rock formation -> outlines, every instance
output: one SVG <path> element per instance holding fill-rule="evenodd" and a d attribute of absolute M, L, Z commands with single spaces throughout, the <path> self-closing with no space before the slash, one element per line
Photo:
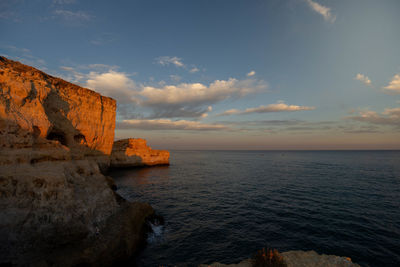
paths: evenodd
<path fill-rule="evenodd" d="M 169 152 L 165 150 L 154 150 L 146 144 L 146 140 L 139 138 L 135 139 L 131 138 L 129 139 L 125 139 L 114 142 L 111 155 L 111 167 L 125 167 L 146 166 L 161 165 L 165 165 L 169 164 Z"/>
<path fill-rule="evenodd" d="M 360 267 L 360 265 L 352 262 L 350 258 L 346 257 L 342 257 L 334 255 L 319 254 L 314 251 L 289 251 L 281 253 L 288 267 L 300 266 L 315 267 Z"/>
<path fill-rule="evenodd" d="M 360 265 L 352 262 L 350 258 L 343 257 L 332 255 L 319 254 L 314 251 L 289 251 L 287 252 L 280 253 L 282 256 L 287 266 L 288 267 L 359 267 Z M 247 259 L 235 264 L 224 264 L 216 262 L 211 264 L 202 264 L 198 267 L 252 267 L 252 259 Z"/>
<path fill-rule="evenodd" d="M 145 224 L 146 218 L 154 217 L 154 211 L 151 206 L 145 203 L 129 203 L 114 192 L 115 186 L 111 178 L 103 175 L 101 171 L 109 166 L 116 167 L 148 166 L 169 163 L 169 151 L 152 150 L 143 139 L 127 139 L 113 142 L 114 136 L 116 105 L 115 100 L 49 75 L 36 69 L 0 56 L 0 265 L 43 266 L 108 266 L 127 259 L 137 250 L 146 228 Z M 329 255 L 319 255 L 313 251 L 290 251 L 282 254 L 288 266 L 358 266 L 346 258 Z M 236 265 L 227 265 L 215 263 L 210 266 L 251 266 L 251 260 L 246 260 Z"/>
<path fill-rule="evenodd" d="M 114 136 L 116 108 L 116 101 L 88 89 L 83 88 L 58 78 L 53 77 L 34 68 L 0 57 L 0 67 L 1 103 L 0 116 L 18 124 L 22 128 L 35 133 L 35 135 L 45 138 L 56 140 L 69 147 L 88 147 L 92 151 L 98 151 L 107 155 L 111 152 Z"/>
<path fill-rule="evenodd" d="M 129 203 L 116 194 L 112 189 L 112 179 L 104 176 L 99 169 L 108 167 L 114 136 L 116 105 L 115 100 L 46 74 L 36 69 L 0 56 L 0 236 L 0 264 L 73 266 L 78 265 L 111 265 L 114 261 L 130 257 L 137 248 L 143 232 L 145 218 L 153 214 L 153 209 L 146 203 Z"/>

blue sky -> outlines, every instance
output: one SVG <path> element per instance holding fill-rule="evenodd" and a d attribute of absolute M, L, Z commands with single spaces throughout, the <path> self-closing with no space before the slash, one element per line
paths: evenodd
<path fill-rule="evenodd" d="M 145 137 L 154 148 L 181 149 L 400 149 L 400 1 L 340 0 L 336 1 L 318 0 L 200 0 L 95 1 L 73 0 L 3 0 L 0 4 L 0 54 L 115 98 L 118 103 L 116 138 Z"/>

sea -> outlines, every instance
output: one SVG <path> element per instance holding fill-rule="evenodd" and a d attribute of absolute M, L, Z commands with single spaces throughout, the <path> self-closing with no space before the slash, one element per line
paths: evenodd
<path fill-rule="evenodd" d="M 196 266 L 201 263 L 207 264 L 212 262 L 233 263 L 249 258 L 261 247 L 275 248 L 282 252 L 293 250 L 313 250 L 321 254 L 330 254 L 349 257 L 362 266 L 400 266 L 400 151 L 171 151 L 170 166 L 116 170 L 110 174 L 116 181 L 119 194 L 131 201 L 148 202 L 166 220 L 163 226 L 153 225 L 153 232 L 149 234 L 145 248 L 132 260 L 131 266 Z"/>

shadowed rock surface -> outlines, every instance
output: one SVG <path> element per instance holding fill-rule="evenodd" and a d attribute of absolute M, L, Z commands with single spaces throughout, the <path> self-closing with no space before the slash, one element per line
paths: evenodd
<path fill-rule="evenodd" d="M 119 168 L 122 167 L 150 166 L 157 165 L 169 165 L 169 152 L 165 150 L 154 150 L 146 144 L 146 140 L 139 138 L 128 138 L 130 139 L 125 139 L 114 142 L 112 150 L 111 159 L 111 167 Z"/>
<path fill-rule="evenodd" d="M 0 244 L 0 264 L 9 264 L 25 266 L 71 266 L 80 265 L 106 266 L 128 258 L 136 251 L 143 237 L 145 218 L 155 213 L 149 204 L 141 203 L 129 203 L 114 192 L 115 186 L 110 178 L 103 175 L 100 168 L 105 169 L 109 166 L 109 158 L 112 148 L 114 135 L 116 106 L 115 100 L 46 74 L 36 69 L 0 56 Z"/>
<path fill-rule="evenodd" d="M 217 262 L 215 262 L 211 264 L 202 264 L 198 266 L 201 267 L 252 267 L 252 262 L 249 258 L 238 263 L 232 264 L 225 264 Z"/>
<path fill-rule="evenodd" d="M 292 267 L 296 266 L 301 267 L 324 267 L 322 266 L 329 267 L 357 267 L 361 266 L 352 262 L 350 258 L 331 255 L 319 254 L 314 251 L 289 251 L 281 253 L 288 267 Z"/>
<path fill-rule="evenodd" d="M 287 267 L 359 267 L 360 265 L 352 262 L 349 258 L 332 255 L 319 254 L 314 251 L 289 251 L 287 252 L 279 253 L 282 255 Z M 198 267 L 209 267 L 207 266 L 216 267 L 252 267 L 252 262 L 249 258 L 236 264 L 224 264 L 216 262 L 211 264 L 202 264 Z"/>

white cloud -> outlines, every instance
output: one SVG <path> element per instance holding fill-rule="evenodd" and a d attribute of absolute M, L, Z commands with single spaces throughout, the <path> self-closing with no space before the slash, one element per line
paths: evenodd
<path fill-rule="evenodd" d="M 159 65 L 166 66 L 171 64 L 176 66 L 179 67 L 185 67 L 185 64 L 183 63 L 181 58 L 175 57 L 165 56 L 161 56 L 163 57 L 159 57 L 156 59 Z"/>
<path fill-rule="evenodd" d="M 184 117 L 189 118 L 204 118 L 208 116 L 208 112 L 211 111 L 209 105 L 209 107 L 199 106 L 190 106 L 190 104 L 186 106 L 154 106 L 150 107 L 152 111 L 152 114 L 146 117 L 151 119 L 160 118 L 176 118 L 180 117 L 180 118 Z"/>
<path fill-rule="evenodd" d="M 248 78 L 249 77 L 253 76 L 257 73 L 253 70 L 248 73 L 247 74 Z"/>
<path fill-rule="evenodd" d="M 100 64 L 88 64 L 90 65 L 85 65 L 79 66 L 83 69 L 102 70 L 115 70 L 119 68 L 119 67 L 114 65 Z"/>
<path fill-rule="evenodd" d="M 163 56 L 156 58 L 156 62 L 160 65 L 165 66 L 173 65 L 177 67 L 182 68 L 191 73 L 195 73 L 200 71 L 200 69 L 194 65 L 193 64 L 187 65 L 183 63 L 183 59 L 175 56 L 174 57 L 168 56 Z"/>
<path fill-rule="evenodd" d="M 200 70 L 196 67 L 194 67 L 190 69 L 189 72 L 191 73 L 195 73 L 199 71 Z"/>
<path fill-rule="evenodd" d="M 390 108 L 386 109 L 380 114 L 374 111 L 361 111 L 358 116 L 353 116 L 347 117 L 348 119 L 375 124 L 384 125 L 390 125 L 400 127 L 400 108 Z"/>
<path fill-rule="evenodd" d="M 87 74 L 82 73 L 76 70 L 75 68 L 67 66 L 61 66 L 60 69 L 67 72 L 66 76 L 65 74 L 57 75 L 64 79 L 73 83 L 75 83 L 79 84 L 83 86 L 87 79 Z"/>
<path fill-rule="evenodd" d="M 388 92 L 399 94 L 400 94 L 400 75 L 398 74 L 396 74 L 392 79 L 389 84 L 385 87 L 383 89 Z"/>
<path fill-rule="evenodd" d="M 227 80 L 217 80 L 213 82 L 208 86 L 201 83 L 183 83 L 176 85 L 168 85 L 158 88 L 149 86 L 145 86 L 139 94 L 145 98 L 144 104 L 149 105 L 156 105 L 160 104 L 171 105 L 183 105 L 187 103 L 197 104 L 212 103 L 220 101 L 232 97 L 240 97 L 266 88 L 268 86 L 263 82 L 258 82 L 252 79 L 244 80 L 238 80 L 234 78 L 230 78 Z"/>
<path fill-rule="evenodd" d="M 362 82 L 366 85 L 370 86 L 371 85 L 371 81 L 368 76 L 358 73 L 355 77 L 354 79 L 355 79 Z"/>
<path fill-rule="evenodd" d="M 16 53 L 20 55 L 26 55 L 26 54 L 30 55 L 31 53 L 31 51 L 29 49 L 25 48 L 19 48 L 12 45 L 8 45 L 4 46 L 0 46 L 5 49 Z"/>
<path fill-rule="evenodd" d="M 187 117 L 204 117 L 207 112 L 210 105 L 230 98 L 237 98 L 266 89 L 267 87 L 266 83 L 262 81 L 258 81 L 253 79 L 241 80 L 231 78 L 227 80 L 217 80 L 207 85 L 200 83 L 182 83 L 175 85 L 165 85 L 157 87 L 149 86 L 143 86 L 141 90 L 138 94 L 141 100 L 141 105 L 152 108 L 154 113 L 151 117 L 158 118 Z"/>
<path fill-rule="evenodd" d="M 13 60 L 20 61 L 21 63 L 29 65 L 40 69 L 44 71 L 46 71 L 47 70 L 46 65 L 46 61 L 42 59 L 32 55 L 31 51 L 29 49 L 25 48 L 18 47 L 11 45 L 0 45 L 0 50 L 4 50 L 8 52 L 9 53 L 7 57 Z M 6 56 L 5 54 L 2 55 Z"/>
<path fill-rule="evenodd" d="M 74 72 L 75 71 L 74 68 L 66 66 L 61 66 L 60 69 L 70 72 Z"/>
<path fill-rule="evenodd" d="M 106 96 L 116 99 L 119 104 L 125 104 L 135 102 L 134 96 L 136 93 L 135 89 L 136 87 L 134 81 L 129 78 L 127 74 L 110 70 L 110 71 L 102 73 L 92 71 L 86 76 L 87 80 L 85 86 L 98 92 Z"/>
<path fill-rule="evenodd" d="M 212 106 L 208 106 L 206 110 L 207 112 L 211 112 L 212 110 Z M 208 116 L 208 113 L 205 113 L 200 116 L 203 118 L 204 118 Z"/>
<path fill-rule="evenodd" d="M 60 67 L 69 74 L 63 75 L 64 79 L 74 82 L 117 100 L 120 115 L 124 114 L 125 119 L 131 109 L 141 107 L 145 115 L 139 115 L 148 119 L 167 118 L 205 118 L 212 109 L 210 105 L 228 99 L 233 99 L 243 97 L 249 94 L 259 92 L 267 88 L 267 84 L 261 80 L 252 79 L 240 80 L 232 78 L 225 80 L 216 80 L 208 85 L 201 83 L 181 83 L 174 85 L 168 85 L 165 81 L 159 82 L 156 86 L 153 81 L 152 86 L 135 83 L 128 74 L 117 71 L 118 67 L 100 64 L 93 64 L 76 67 Z M 170 78 L 177 82 L 181 77 L 172 74 Z M 81 70 L 91 70 L 88 74 Z"/>
<path fill-rule="evenodd" d="M 231 109 L 227 110 L 219 114 L 216 115 L 218 116 L 224 116 L 233 115 L 242 114 L 243 111 L 236 109 Z"/>
<path fill-rule="evenodd" d="M 324 6 L 314 1 L 310 0 L 306 0 L 306 1 L 311 8 L 316 12 L 323 16 L 326 22 L 327 21 L 332 23 L 335 22 L 336 18 L 336 16 L 332 15 L 331 10 L 331 8 Z"/>
<path fill-rule="evenodd" d="M 246 113 L 263 113 L 272 112 L 291 111 L 314 110 L 315 108 L 316 107 L 304 106 L 292 105 L 288 105 L 283 102 L 277 102 L 279 103 L 272 104 L 265 106 L 261 106 L 254 108 L 249 108 L 244 111 Z"/>
<path fill-rule="evenodd" d="M 113 98 L 117 101 L 117 115 L 124 118 L 140 117 L 141 115 L 137 113 L 136 109 L 139 104 L 137 97 L 137 94 L 139 86 L 131 79 L 129 74 L 117 71 L 118 66 L 112 66 L 104 64 L 91 64 L 87 65 L 79 65 L 74 67 L 66 66 L 59 67 L 66 73 L 56 75 L 68 81 L 93 90 L 105 96 Z"/>
<path fill-rule="evenodd" d="M 179 82 L 182 78 L 181 76 L 177 75 L 170 75 L 170 79 L 175 82 Z"/>
<path fill-rule="evenodd" d="M 390 109 L 385 109 L 385 111 L 381 114 L 386 115 L 391 117 L 395 117 L 400 118 L 400 108 L 392 108 Z"/>
<path fill-rule="evenodd" d="M 117 129 L 129 129 L 134 128 L 132 129 L 153 130 L 179 130 L 202 131 L 207 131 L 226 130 L 229 128 L 225 125 L 221 124 L 205 124 L 197 121 L 179 120 L 175 121 L 167 119 L 143 119 L 141 120 L 137 119 L 132 120 L 124 120 L 121 122 L 117 122 Z"/>
<path fill-rule="evenodd" d="M 265 106 L 261 106 L 253 108 L 248 108 L 244 110 L 232 109 L 226 111 L 222 113 L 218 114 L 218 116 L 237 115 L 255 113 L 260 113 L 281 112 L 289 112 L 298 111 L 313 110 L 316 108 L 314 107 L 308 106 L 288 105 L 283 102 L 277 102 L 279 103 L 272 104 Z"/>
<path fill-rule="evenodd" d="M 56 9 L 58 10 L 54 10 L 54 14 L 55 14 L 64 19 L 68 21 L 74 22 L 78 22 L 89 21 L 94 17 L 82 11 L 69 11 L 71 10 Z"/>

